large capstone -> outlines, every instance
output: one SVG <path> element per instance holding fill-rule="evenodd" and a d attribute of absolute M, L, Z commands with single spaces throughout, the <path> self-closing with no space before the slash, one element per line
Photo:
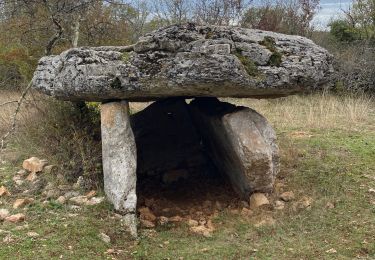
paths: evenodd
<path fill-rule="evenodd" d="M 274 182 L 279 169 L 279 160 L 278 147 L 276 143 L 276 135 L 273 129 L 264 117 L 252 109 L 243 107 L 238 107 L 228 103 L 221 102 L 215 98 L 200 98 L 192 102 L 190 106 L 197 126 L 202 136 L 203 142 L 206 147 L 209 154 L 218 169 L 228 176 L 234 189 L 242 198 L 247 200 L 252 192 L 268 192 L 272 191 Z"/>
<path fill-rule="evenodd" d="M 40 60 L 32 81 L 33 87 L 42 92 L 66 100 L 104 101 L 123 99 L 130 101 L 155 100 L 168 97 L 241 97 L 272 98 L 289 95 L 323 86 L 331 81 L 333 58 L 326 50 L 303 37 L 235 27 L 199 26 L 192 24 L 170 26 L 153 32 L 141 37 L 135 45 L 120 47 L 84 47 L 67 50 L 59 55 L 44 57 Z"/>
<path fill-rule="evenodd" d="M 104 172 L 104 189 L 108 199 L 114 206 L 115 209 L 123 214 L 125 223 L 129 229 L 130 233 L 135 237 L 137 233 L 136 223 L 136 206 L 137 202 L 136 189 L 136 148 L 134 136 L 130 124 L 129 109 L 128 102 L 124 101 L 118 102 L 110 102 L 101 105 L 101 120 L 102 142 L 103 174 Z"/>

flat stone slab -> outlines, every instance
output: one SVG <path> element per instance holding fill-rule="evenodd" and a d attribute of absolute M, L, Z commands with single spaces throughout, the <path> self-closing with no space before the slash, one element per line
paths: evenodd
<path fill-rule="evenodd" d="M 133 101 L 145 101 L 177 96 L 186 97 L 239 97 L 272 98 L 289 95 L 321 86 L 330 82 L 333 70 L 332 66 L 333 58 L 326 50 L 304 37 L 287 35 L 264 31 L 233 27 L 199 26 L 192 24 L 169 26 L 145 35 L 135 45 L 120 47 L 84 47 L 67 50 L 59 55 L 44 57 L 40 60 L 32 81 L 34 88 L 42 92 L 60 99 L 67 100 L 104 101 L 122 99 Z"/>

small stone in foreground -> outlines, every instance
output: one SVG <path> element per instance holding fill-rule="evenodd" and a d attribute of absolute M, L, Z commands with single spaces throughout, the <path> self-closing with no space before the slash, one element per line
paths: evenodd
<path fill-rule="evenodd" d="M 25 220 L 25 215 L 21 213 L 17 213 L 19 214 L 12 215 L 5 218 L 5 221 L 13 223 L 17 223 L 21 222 Z"/>
<path fill-rule="evenodd" d="M 64 204 L 66 202 L 66 198 L 63 196 L 61 196 L 57 198 L 56 202 L 58 202 L 60 204 Z"/>
<path fill-rule="evenodd" d="M 254 209 L 264 205 L 269 205 L 270 203 L 268 199 L 265 194 L 261 193 L 255 193 L 250 196 L 250 208 Z"/>
<path fill-rule="evenodd" d="M 33 238 L 39 237 L 39 234 L 35 232 L 28 232 L 27 235 L 28 237 Z"/>
<path fill-rule="evenodd" d="M 69 199 L 69 201 L 77 205 L 82 205 L 87 203 L 88 202 L 88 198 L 85 196 L 76 196 L 78 197 L 73 197 Z"/>
<path fill-rule="evenodd" d="M 9 215 L 9 211 L 6 209 L 0 209 L 0 221 L 6 219 Z"/>
<path fill-rule="evenodd" d="M 104 233 L 100 233 L 98 236 L 102 241 L 108 244 L 112 241 L 111 240 L 110 237 L 106 234 Z"/>
<path fill-rule="evenodd" d="M 30 198 L 26 198 L 24 199 L 18 199 L 14 202 L 13 207 L 15 209 L 19 209 L 17 208 L 23 207 L 34 202 L 34 199 Z"/>
<path fill-rule="evenodd" d="M 143 227 L 148 228 L 154 228 L 155 226 L 156 225 L 152 222 L 148 220 L 140 219 L 140 222 Z"/>
<path fill-rule="evenodd" d="M 0 189 L 0 197 L 4 196 L 8 196 L 11 195 L 7 188 L 5 186 L 1 186 Z"/>
<path fill-rule="evenodd" d="M 280 210 L 284 209 L 285 205 L 285 203 L 283 201 L 279 200 L 278 199 L 275 203 L 275 209 Z"/>
<path fill-rule="evenodd" d="M 48 163 L 46 160 L 42 160 L 36 157 L 31 157 L 23 162 L 22 167 L 26 170 L 32 173 L 34 173 L 41 172 Z"/>
<path fill-rule="evenodd" d="M 295 197 L 293 191 L 287 191 L 289 192 L 284 192 L 280 195 L 280 199 L 286 202 L 288 202 L 294 199 Z"/>

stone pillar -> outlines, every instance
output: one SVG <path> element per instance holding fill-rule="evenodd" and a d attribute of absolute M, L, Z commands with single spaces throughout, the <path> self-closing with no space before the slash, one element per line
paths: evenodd
<path fill-rule="evenodd" d="M 238 107 L 228 103 L 222 102 L 215 98 L 199 98 L 190 103 L 191 111 L 197 127 L 201 134 L 204 143 L 211 158 L 216 165 L 218 169 L 228 176 L 235 190 L 244 200 L 248 199 L 250 194 L 254 192 L 272 192 L 275 178 L 279 170 L 279 162 L 278 147 L 276 143 L 276 134 L 265 118 L 255 111 L 249 108 L 242 107 Z"/>
<path fill-rule="evenodd" d="M 102 142 L 102 154 L 104 178 L 104 189 L 108 199 L 113 204 L 115 209 L 124 215 L 124 220 L 132 236 L 137 236 L 136 215 L 136 205 L 137 201 L 136 190 L 136 148 L 134 136 L 130 124 L 129 109 L 129 105 L 127 101 L 118 101 L 116 102 L 103 103 L 101 106 L 101 120 Z"/>

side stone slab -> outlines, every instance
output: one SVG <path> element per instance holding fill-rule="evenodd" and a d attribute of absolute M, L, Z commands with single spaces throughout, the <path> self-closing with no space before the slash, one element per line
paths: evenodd
<path fill-rule="evenodd" d="M 134 136 L 130 124 L 129 109 L 128 102 L 123 101 L 113 102 L 101 104 L 101 120 L 102 142 L 103 171 L 104 175 L 104 189 L 108 199 L 114 206 L 115 209 L 123 214 L 125 223 L 128 227 L 131 235 L 137 236 L 136 217 L 136 206 L 137 202 L 136 189 L 136 161 L 136 148 Z"/>
<path fill-rule="evenodd" d="M 200 132 L 204 143 L 212 160 L 216 164 L 217 168 L 227 175 L 235 191 L 244 199 L 248 199 L 250 194 L 254 192 L 268 192 L 272 191 L 275 179 L 279 169 L 279 162 L 278 147 L 276 143 L 276 134 L 265 118 L 255 111 L 249 108 L 241 107 L 237 107 L 228 103 L 221 102 L 214 98 L 202 98 L 194 100 L 190 105 L 193 117 Z"/>

